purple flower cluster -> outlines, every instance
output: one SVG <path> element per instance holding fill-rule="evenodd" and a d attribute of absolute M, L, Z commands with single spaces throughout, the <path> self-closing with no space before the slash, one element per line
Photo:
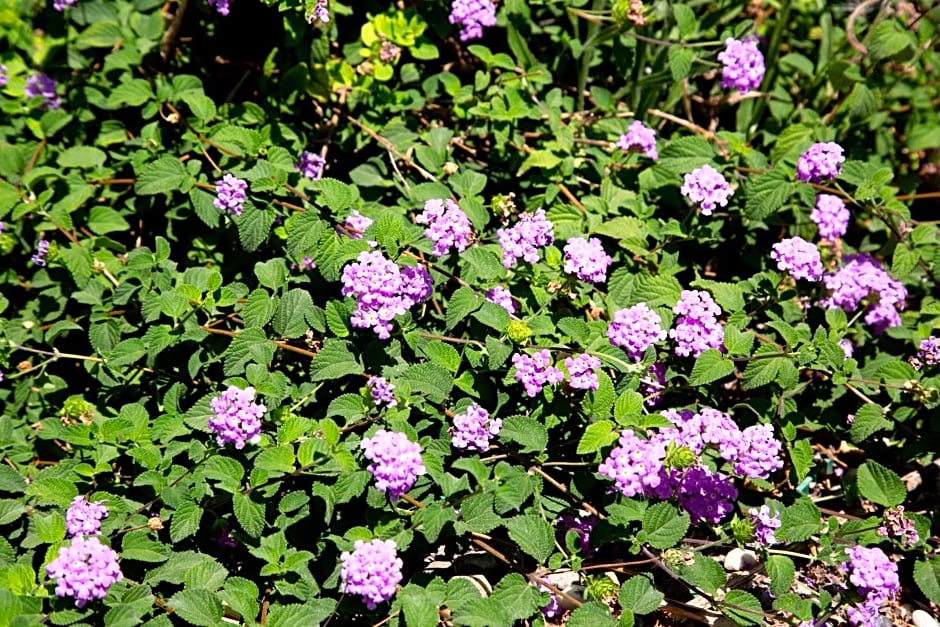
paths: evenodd
<path fill-rule="evenodd" d="M 884 513 L 883 523 L 878 530 L 878 534 L 885 537 L 893 537 L 898 539 L 905 548 L 911 548 L 919 542 L 919 535 L 912 520 L 904 516 L 904 509 L 903 505 L 899 505 L 893 508 L 886 509 Z"/>
<path fill-rule="evenodd" d="M 769 424 L 760 424 L 745 428 L 735 440 L 736 447 L 732 459 L 734 466 L 734 472 L 744 477 L 767 479 L 771 473 L 783 467 L 783 461 L 780 454 L 782 447 L 781 442 L 775 438 L 773 426 Z"/>
<path fill-rule="evenodd" d="M 374 610 L 378 605 L 395 597 L 398 583 L 403 579 L 401 571 L 403 564 L 397 553 L 397 545 L 391 540 L 374 539 L 368 542 L 357 540 L 352 553 L 344 551 L 340 556 L 342 564 L 340 574 L 342 591 L 347 594 L 359 595 L 370 610 Z"/>
<path fill-rule="evenodd" d="M 326 0 L 317 0 L 317 3 L 307 19 L 308 23 L 312 23 L 313 21 L 317 21 L 323 24 L 328 24 L 330 21 L 330 15 Z"/>
<path fill-rule="evenodd" d="M 349 229 L 348 234 L 351 239 L 361 239 L 363 234 L 374 222 L 372 218 L 360 214 L 358 210 L 354 210 L 344 219 L 344 226 Z"/>
<path fill-rule="evenodd" d="M 239 216 L 242 214 L 244 205 L 247 199 L 246 191 L 248 187 L 247 182 L 230 174 L 225 174 L 222 179 L 217 182 L 216 188 L 217 196 L 213 203 L 216 208 L 227 212 L 235 216 Z"/>
<path fill-rule="evenodd" d="M 596 370 L 601 367 L 601 360 L 595 356 L 584 353 L 572 358 L 566 358 L 564 363 L 569 375 L 569 384 L 573 389 L 597 390 L 599 386 L 599 382 Z"/>
<path fill-rule="evenodd" d="M 57 85 L 56 81 L 44 73 L 36 73 L 27 78 L 24 90 L 24 95 L 28 98 L 33 98 L 39 96 L 43 98 L 42 108 L 50 110 L 58 109 L 61 105 L 61 98 L 56 95 L 56 91 Z"/>
<path fill-rule="evenodd" d="M 732 38 L 726 38 L 724 51 L 718 54 L 718 59 L 723 65 L 722 72 L 721 87 L 725 89 L 738 89 L 742 94 L 759 88 L 765 73 L 764 57 L 758 48 L 758 42 L 756 38 L 752 37 L 745 40 L 739 40 Z"/>
<path fill-rule="evenodd" d="M 772 245 L 771 257 L 777 262 L 778 269 L 786 271 L 795 279 L 800 280 L 819 281 L 822 277 L 824 271 L 819 250 L 814 244 L 799 237 L 792 237 Z"/>
<path fill-rule="evenodd" d="M 368 379 L 367 384 L 374 403 L 378 407 L 384 405 L 388 407 L 395 407 L 397 404 L 397 400 L 394 394 L 395 386 L 383 377 L 379 376 L 373 376 Z"/>
<path fill-rule="evenodd" d="M 672 309 L 679 317 L 669 335 L 676 343 L 675 353 L 680 356 L 698 356 L 707 349 L 722 349 L 724 339 L 724 330 L 716 318 L 723 312 L 708 292 L 699 290 L 682 290 L 680 299 Z"/>
<path fill-rule="evenodd" d="M 638 303 L 632 307 L 616 311 L 607 329 L 607 335 L 612 345 L 623 348 L 631 358 L 638 362 L 642 360 L 647 349 L 654 344 L 665 340 L 668 334 L 662 327 L 662 321 L 659 315 L 648 307 L 646 303 Z"/>
<path fill-rule="evenodd" d="M 845 160 L 843 149 L 839 144 L 832 142 L 815 143 L 800 156 L 797 163 L 796 179 L 803 182 L 814 183 L 822 183 L 832 180 L 840 174 L 842 169 L 842 164 Z"/>
<path fill-rule="evenodd" d="M 483 27 L 490 27 L 496 25 L 496 7 L 492 0 L 453 0 L 449 20 L 451 24 L 460 25 L 460 41 L 467 41 L 483 37 Z"/>
<path fill-rule="evenodd" d="M 230 9 L 229 4 L 231 0 L 208 0 L 209 6 L 214 6 L 218 14 L 225 16 L 229 15 Z"/>
<path fill-rule="evenodd" d="M 511 359 L 516 371 L 514 377 L 516 381 L 523 383 L 528 397 L 535 397 L 546 384 L 556 384 L 564 380 L 564 375 L 557 367 L 553 366 L 549 350 L 542 350 L 530 356 L 524 353 L 514 354 Z"/>
<path fill-rule="evenodd" d="M 933 366 L 940 364 L 940 337 L 932 336 L 921 341 L 917 352 L 915 368 L 919 370 L 922 365 Z"/>
<path fill-rule="evenodd" d="M 60 597 L 73 597 L 78 608 L 84 607 L 89 601 L 105 598 L 109 587 L 123 578 L 118 562 L 118 556 L 116 552 L 102 543 L 97 536 L 78 536 L 73 538 L 70 544 L 59 548 L 57 557 L 46 566 L 47 575 L 56 580 L 55 594 Z"/>
<path fill-rule="evenodd" d="M 897 567 L 880 548 L 856 546 L 852 549 L 844 549 L 849 558 L 841 567 L 848 573 L 849 580 L 860 594 L 866 598 L 858 605 L 848 609 L 847 614 L 852 625 L 877 625 L 880 608 L 888 601 L 893 598 L 900 589 L 900 584 Z"/>
<path fill-rule="evenodd" d="M 683 184 L 679 192 L 693 204 L 699 206 L 703 215 L 710 216 L 717 206 L 726 207 L 728 200 L 734 193 L 730 184 L 715 168 L 706 164 L 685 175 Z"/>
<path fill-rule="evenodd" d="M 575 275 L 578 279 L 592 283 L 603 283 L 606 279 L 607 268 L 613 261 L 611 257 L 607 255 L 599 239 L 592 237 L 587 240 L 580 237 L 569 238 L 564 248 L 564 272 Z"/>
<path fill-rule="evenodd" d="M 869 255 L 861 253 L 844 257 L 844 266 L 836 272 L 825 276 L 823 280 L 825 285 L 831 292 L 829 296 L 820 301 L 820 306 L 832 308 L 838 307 L 848 312 L 856 311 L 862 304 L 867 298 L 869 302 L 864 320 L 878 334 L 891 327 L 900 326 L 901 322 L 898 310 L 903 310 L 907 293 L 903 285 L 889 275 L 878 261 Z"/>
<path fill-rule="evenodd" d="M 622 432 L 617 445 L 598 468 L 599 474 L 613 480 L 617 491 L 627 497 L 649 494 L 651 490 L 659 487 L 663 479 L 664 469 L 663 463 L 666 453 L 666 445 L 661 441 L 640 438 L 629 428 Z"/>
<path fill-rule="evenodd" d="M 66 531 L 70 537 L 99 534 L 102 520 L 108 516 L 109 512 L 103 501 L 89 502 L 85 496 L 76 496 L 72 502 L 66 513 Z"/>
<path fill-rule="evenodd" d="M 357 299 L 357 306 L 351 317 L 351 324 L 358 328 L 371 328 L 380 339 L 389 339 L 391 330 L 391 321 L 398 315 L 404 315 L 412 305 L 427 299 L 433 290 L 430 274 L 422 267 L 400 267 L 377 251 L 360 252 L 356 262 L 344 267 L 341 278 L 342 286 L 341 293 L 345 296 L 351 296 Z"/>
<path fill-rule="evenodd" d="M 313 180 L 319 180 L 323 175 L 326 162 L 325 158 L 318 154 L 307 151 L 303 151 L 300 158 L 300 162 L 294 168 L 300 171 L 303 177 Z"/>
<path fill-rule="evenodd" d="M 543 209 L 539 209 L 534 213 L 525 213 L 521 215 L 519 220 L 514 226 L 497 230 L 498 241 L 502 251 L 502 263 L 505 268 L 513 268 L 520 258 L 529 263 L 534 263 L 538 261 L 538 252 L 539 248 L 550 245 L 554 242 L 553 223 L 547 220 Z"/>
<path fill-rule="evenodd" d="M 502 286 L 497 286 L 488 290 L 485 295 L 486 300 L 503 308 L 512 316 L 516 310 L 516 305 L 513 299 L 511 292 L 506 288 Z"/>
<path fill-rule="evenodd" d="M 560 524 L 565 531 L 575 531 L 578 537 L 581 551 L 585 557 L 590 557 L 596 554 L 596 549 L 590 546 L 590 535 L 599 520 L 593 516 L 584 514 L 577 516 L 567 514 L 558 518 L 556 522 Z"/>
<path fill-rule="evenodd" d="M 752 508 L 747 511 L 754 525 L 755 533 L 755 541 L 762 546 L 769 546 L 777 543 L 775 532 L 782 524 L 779 513 L 773 512 L 768 505 L 763 505 L 759 508 Z"/>
<path fill-rule="evenodd" d="M 66 8 L 70 8 L 76 4 L 77 0 L 53 0 L 53 7 L 55 11 L 61 12 L 65 11 Z"/>
<path fill-rule="evenodd" d="M 815 207 L 810 214 L 810 219 L 817 225 L 819 237 L 829 240 L 834 240 L 841 237 L 846 233 L 850 216 L 850 212 L 840 197 L 830 194 L 819 194 L 816 199 Z"/>
<path fill-rule="evenodd" d="M 391 500 L 397 500 L 412 487 L 419 476 L 427 473 L 421 457 L 421 444 L 411 442 L 405 434 L 381 429 L 370 438 L 363 439 L 360 445 L 366 458 L 372 462 L 367 468 L 376 480 L 375 488 L 382 492 L 386 492 Z"/>
<path fill-rule="evenodd" d="M 480 451 L 486 451 L 489 447 L 491 439 L 499 433 L 503 422 L 497 418 L 491 418 L 486 410 L 474 402 L 469 406 L 465 412 L 454 416 L 453 425 L 449 430 L 452 437 L 453 446 L 459 448 Z"/>
<path fill-rule="evenodd" d="M 634 148 L 638 149 L 647 157 L 654 160 L 658 160 L 658 152 L 656 142 L 656 131 L 648 127 L 638 120 L 634 120 L 628 127 L 628 132 L 620 136 L 616 143 L 617 147 L 624 151 L 628 151 Z"/>
<path fill-rule="evenodd" d="M 466 215 L 452 199 L 433 199 L 426 202 L 422 213 L 416 217 L 416 223 L 429 225 L 423 234 L 434 242 L 432 254 L 438 257 L 445 255 L 453 248 L 462 253 L 469 246 L 472 236 L 472 227 Z"/>
<path fill-rule="evenodd" d="M 46 259 L 50 245 L 50 242 L 44 239 L 40 239 L 37 245 L 36 253 L 33 254 L 31 258 L 32 263 L 40 267 L 45 267 L 47 264 Z"/>
<path fill-rule="evenodd" d="M 9 79 L 7 72 L 7 68 L 4 64 L 0 64 L 0 87 L 4 87 L 8 83 Z"/>
<path fill-rule="evenodd" d="M 693 524 L 704 522 L 711 524 L 717 524 L 734 510 L 734 505 L 739 495 L 730 478 L 721 473 L 713 472 L 704 467 L 693 467 L 685 470 L 672 469 L 654 492 L 654 496 L 664 500 L 675 497 L 680 507 L 687 511 Z"/>
<path fill-rule="evenodd" d="M 213 398 L 210 404 L 213 415 L 208 421 L 208 427 L 210 431 L 216 434 L 218 446 L 223 446 L 229 443 L 234 444 L 236 449 L 244 448 L 246 441 L 256 445 L 260 440 L 261 418 L 266 413 L 266 407 L 262 404 L 254 402 L 256 390 L 252 387 L 241 389 L 236 386 L 231 386 L 220 396 Z"/>

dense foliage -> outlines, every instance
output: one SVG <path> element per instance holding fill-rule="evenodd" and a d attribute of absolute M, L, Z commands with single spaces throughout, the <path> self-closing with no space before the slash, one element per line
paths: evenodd
<path fill-rule="evenodd" d="M 327 0 L 0 0 L 0 626 L 55 625 L 466 625 L 565 624 L 575 627 L 729 620 L 740 625 L 900 622 L 940 601 L 936 501 L 940 387 L 940 220 L 940 9 L 931 1 L 834 4 L 810 0 L 639 0 L 340 2 Z"/>

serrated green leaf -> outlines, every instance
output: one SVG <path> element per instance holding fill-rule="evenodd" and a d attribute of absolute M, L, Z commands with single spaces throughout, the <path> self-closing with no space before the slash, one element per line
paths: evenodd
<path fill-rule="evenodd" d="M 864 497 L 887 508 L 894 507 L 902 503 L 906 497 L 907 493 L 904 483 L 898 475 L 886 467 L 874 461 L 868 460 L 859 468 L 857 477 L 859 493 Z"/>
<path fill-rule="evenodd" d="M 245 251 L 250 252 L 257 250 L 266 239 L 274 222 L 276 216 L 274 211 L 258 209 L 253 203 L 246 201 L 242 215 L 235 219 L 241 244 Z"/>
<path fill-rule="evenodd" d="M 445 402 L 449 396 L 454 384 L 453 377 L 444 369 L 437 365 L 429 363 L 414 364 L 404 372 L 401 378 L 409 382 L 412 388 L 416 393 L 423 394 L 432 402 L 441 404 Z"/>
<path fill-rule="evenodd" d="M 344 376 L 361 374 L 365 371 L 354 354 L 348 348 L 352 345 L 347 341 L 328 338 L 324 342 L 313 363 L 311 370 L 311 381 L 335 380 Z"/>
<path fill-rule="evenodd" d="M 500 440 L 514 442 L 521 445 L 520 453 L 544 451 L 548 443 L 548 436 L 547 429 L 539 421 L 527 416 L 516 415 L 505 419 L 499 434 Z"/>
<path fill-rule="evenodd" d="M 566 627 L 615 627 L 618 623 L 612 616 L 610 608 L 604 603 L 597 601 L 585 602 L 579 607 L 573 610 L 566 623 Z"/>
<path fill-rule="evenodd" d="M 923 594 L 934 603 L 940 603 L 940 558 L 934 558 L 924 561 L 917 561 L 914 566 L 914 579 Z"/>
<path fill-rule="evenodd" d="M 718 350 L 712 349 L 708 349 L 699 355 L 693 367 L 689 382 L 692 386 L 704 385 L 726 377 L 734 372 L 734 362 L 724 357 Z"/>
<path fill-rule="evenodd" d="M 250 536 L 254 538 L 260 537 L 264 529 L 265 523 L 265 509 L 264 505 L 253 500 L 251 497 L 240 492 L 236 492 L 232 497 L 233 511 L 237 520 L 244 531 Z"/>
<path fill-rule="evenodd" d="M 767 572 L 771 580 L 770 586 L 772 592 L 776 597 L 788 592 L 794 580 L 795 572 L 795 566 L 793 562 L 789 557 L 781 555 L 770 555 L 767 559 Z"/>
<path fill-rule="evenodd" d="M 674 505 L 665 502 L 652 505 L 644 514 L 642 529 L 644 541 L 654 548 L 661 549 L 666 549 L 676 545 L 684 536 L 690 525 L 690 518 L 687 514 L 678 512 Z"/>
<path fill-rule="evenodd" d="M 504 523 L 504 519 L 494 513 L 493 505 L 495 497 L 491 494 L 478 494 L 466 498 L 461 502 L 460 517 L 456 525 L 458 533 L 462 533 L 461 528 L 478 533 L 488 533 Z"/>
<path fill-rule="evenodd" d="M 798 382 L 798 372 L 794 363 L 794 359 L 786 354 L 779 351 L 776 347 L 766 345 L 758 348 L 745 368 L 743 375 L 743 388 L 749 390 L 758 388 L 772 383 L 776 383 L 785 390 L 792 389 Z"/>
<path fill-rule="evenodd" d="M 764 624 L 764 615 L 762 607 L 759 600 L 751 594 L 742 590 L 733 589 L 728 591 L 720 607 L 721 611 L 739 625 L 759 625 Z"/>
<path fill-rule="evenodd" d="M 203 513 L 203 508 L 191 500 L 183 500 L 174 511 L 170 525 L 170 538 L 174 543 L 189 537 L 196 533 L 199 529 L 201 520 Z"/>
<path fill-rule="evenodd" d="M 639 575 L 630 578 L 621 585 L 618 598 L 621 607 L 634 613 L 642 615 L 649 614 L 658 609 L 664 598 L 664 594 L 656 589 L 648 577 Z"/>
<path fill-rule="evenodd" d="M 446 325 L 446 329 L 451 329 L 469 315 L 481 307 L 483 300 L 475 294 L 473 290 L 467 287 L 461 287 L 456 290 L 448 301 L 445 313 Z"/>
<path fill-rule="evenodd" d="M 295 338 L 303 336 L 309 329 L 307 320 L 312 314 L 314 307 L 312 299 L 308 291 L 295 287 L 282 296 L 278 304 L 274 319 L 274 330 L 285 338 Z"/>
<path fill-rule="evenodd" d="M 200 589 L 183 589 L 168 600 L 168 605 L 173 608 L 175 614 L 188 623 L 200 627 L 216 627 L 220 623 L 223 611 L 222 605 L 217 596 L 208 590 Z"/>
<path fill-rule="evenodd" d="M 689 76 L 694 56 L 694 52 L 692 49 L 678 46 L 670 46 L 668 49 L 668 62 L 671 75 L 674 81 L 680 81 Z"/>
<path fill-rule="evenodd" d="M 815 504 L 809 499 L 804 497 L 799 499 L 781 512 L 781 527 L 775 535 L 780 540 L 784 542 L 801 542 L 820 532 L 821 514 Z"/>
<path fill-rule="evenodd" d="M 861 406 L 856 412 L 854 419 L 850 428 L 851 438 L 854 443 L 861 443 L 876 432 L 889 429 L 893 426 L 892 422 L 884 417 L 882 408 L 879 405 L 868 403 Z"/>
<path fill-rule="evenodd" d="M 135 192 L 141 195 L 152 195 L 177 191 L 187 192 L 192 183 L 192 177 L 181 162 L 176 158 L 169 156 L 163 156 L 150 163 L 144 165 L 137 173 L 137 179 L 135 185 Z"/>
<path fill-rule="evenodd" d="M 749 220 L 763 220 L 778 212 L 789 199 L 795 190 L 793 182 L 787 179 L 781 171 L 773 170 L 764 174 L 750 177 L 745 187 L 746 196 L 745 209 L 745 214 Z"/>
<path fill-rule="evenodd" d="M 506 524 L 510 538 L 519 546 L 522 551 L 536 559 L 537 562 L 541 564 L 545 562 L 554 550 L 554 532 L 551 525 L 539 516 L 531 515 L 517 516 L 508 520 Z"/>
<path fill-rule="evenodd" d="M 319 202 L 327 207 L 335 213 L 339 215 L 349 208 L 358 196 L 358 190 L 354 187 L 332 178 L 325 177 L 313 182 L 312 186 L 318 193 L 318 198 Z"/>
<path fill-rule="evenodd" d="M 577 454 L 582 455 L 595 453 L 615 442 L 619 437 L 619 433 L 614 431 L 614 424 L 608 420 L 603 420 L 598 422 L 591 424 L 585 429 L 577 448 Z"/>

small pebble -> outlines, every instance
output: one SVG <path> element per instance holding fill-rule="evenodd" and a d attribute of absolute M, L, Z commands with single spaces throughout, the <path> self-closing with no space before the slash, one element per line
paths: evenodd
<path fill-rule="evenodd" d="M 917 609 L 912 614 L 912 621 L 915 627 L 940 627 L 940 623 L 926 611 Z"/>
<path fill-rule="evenodd" d="M 724 569 L 732 572 L 750 570 L 758 564 L 758 559 L 756 553 L 750 550 L 743 550 L 739 548 L 733 548 L 726 556 L 724 562 Z"/>

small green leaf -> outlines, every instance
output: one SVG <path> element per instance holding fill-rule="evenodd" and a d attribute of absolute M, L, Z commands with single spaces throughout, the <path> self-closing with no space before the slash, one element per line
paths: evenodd
<path fill-rule="evenodd" d="M 614 627 L 618 624 L 611 614 L 610 608 L 604 603 L 597 601 L 593 601 L 584 603 L 573 611 L 565 624 L 568 627 Z"/>
<path fill-rule="evenodd" d="M 328 338 L 324 343 L 312 365 L 311 374 L 311 381 L 324 381 L 335 380 L 344 376 L 361 374 L 365 371 L 349 348 L 351 344 L 343 340 Z"/>
<path fill-rule="evenodd" d="M 670 503 L 663 502 L 652 505 L 644 514 L 642 529 L 643 540 L 651 546 L 658 549 L 666 549 L 676 545 L 684 536 L 690 525 L 690 517 L 685 513 L 679 513 L 675 506 Z"/>
<path fill-rule="evenodd" d="M 595 453 L 615 442 L 619 437 L 619 433 L 614 431 L 614 424 L 608 420 L 603 420 L 598 422 L 591 424 L 585 429 L 577 448 L 577 454 L 582 455 Z"/>
<path fill-rule="evenodd" d="M 850 429 L 852 442 L 861 443 L 876 432 L 889 429 L 893 426 L 892 422 L 884 417 L 883 410 L 879 405 L 871 403 L 865 403 L 856 413 Z"/>
<path fill-rule="evenodd" d="M 519 546 L 522 551 L 536 559 L 538 563 L 544 564 L 554 549 L 554 532 L 552 526 L 539 516 L 529 515 L 525 516 L 517 516 L 508 520 L 506 524 L 510 538 Z"/>
<path fill-rule="evenodd" d="M 788 591 L 793 583 L 795 574 L 795 566 L 793 562 L 789 557 L 780 555 L 770 555 L 767 560 L 767 564 L 766 568 L 771 580 L 771 590 L 775 596 L 780 596 Z"/>
<path fill-rule="evenodd" d="M 741 590 L 733 589 L 728 591 L 720 608 L 723 613 L 734 621 L 737 625 L 759 625 L 764 624 L 764 615 L 762 607 L 759 600 L 751 594 Z"/>
<path fill-rule="evenodd" d="M 192 183 L 192 177 L 181 162 L 176 158 L 169 156 L 163 156 L 145 165 L 138 171 L 135 186 L 136 193 L 143 195 L 152 195 L 177 191 L 187 192 Z"/>
<path fill-rule="evenodd" d="M 778 539 L 784 542 L 803 542 L 820 531 L 821 521 L 820 511 L 810 499 L 804 497 L 799 499 L 792 505 L 784 509 L 781 515 L 781 526 L 776 535 Z"/>
<path fill-rule="evenodd" d="M 445 314 L 446 322 L 446 329 L 451 329 L 470 314 L 480 308 L 483 302 L 481 298 L 475 294 L 473 290 L 467 287 L 459 287 L 448 300 Z"/>
<path fill-rule="evenodd" d="M 216 627 L 221 621 L 223 610 L 220 600 L 210 590 L 200 589 L 184 589 L 172 596 L 167 603 L 173 609 L 175 614 L 188 623 L 200 627 Z"/>
<path fill-rule="evenodd" d="M 500 440 L 514 442 L 522 446 L 520 453 L 544 451 L 548 443 L 548 432 L 544 425 L 531 417 L 516 415 L 505 419 L 499 434 Z"/>
<path fill-rule="evenodd" d="M 692 49 L 675 45 L 669 47 L 667 55 L 671 76 L 674 81 L 680 81 L 690 75 L 694 54 Z"/>
<path fill-rule="evenodd" d="M 243 530 L 250 536 L 254 538 L 260 537 L 264 529 L 265 523 L 265 506 L 261 503 L 257 503 L 248 496 L 237 491 L 232 498 L 233 509 L 235 516 Z"/>
<path fill-rule="evenodd" d="M 914 579 L 923 594 L 934 603 L 940 603 L 940 558 L 934 558 L 929 560 L 916 562 L 914 568 Z"/>
<path fill-rule="evenodd" d="M 724 357 L 718 350 L 712 349 L 708 349 L 699 355 L 693 367 L 689 382 L 692 386 L 704 385 L 723 378 L 734 372 L 734 362 Z"/>
<path fill-rule="evenodd" d="M 664 594 L 656 589 L 648 577 L 639 575 L 632 577 L 623 583 L 620 589 L 618 600 L 622 608 L 641 615 L 650 614 L 660 606 L 664 598 Z"/>
<path fill-rule="evenodd" d="M 869 460 L 859 468 L 857 477 L 859 493 L 864 497 L 878 504 L 888 508 L 896 506 L 902 503 L 906 497 L 907 492 L 904 483 L 898 475 L 886 467 L 876 462 Z"/>
<path fill-rule="evenodd" d="M 198 505 L 193 501 L 189 500 L 185 500 L 180 503 L 178 507 L 174 510 L 170 525 L 170 537 L 173 542 L 178 542 L 193 535 L 198 531 L 203 513 L 203 508 Z"/>

